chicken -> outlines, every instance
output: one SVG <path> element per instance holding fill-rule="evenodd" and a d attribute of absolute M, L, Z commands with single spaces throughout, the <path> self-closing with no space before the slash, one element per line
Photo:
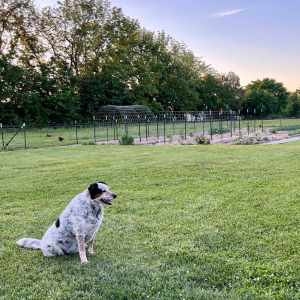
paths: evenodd
<path fill-rule="evenodd" d="M 58 136 L 59 141 L 63 141 L 64 139 L 65 138 L 59 137 Z"/>

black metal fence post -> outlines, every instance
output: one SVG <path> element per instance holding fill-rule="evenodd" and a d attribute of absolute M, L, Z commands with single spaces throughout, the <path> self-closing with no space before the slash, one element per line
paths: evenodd
<path fill-rule="evenodd" d="M 175 126 L 174 121 L 175 123 L 174 116 L 173 119 L 173 133 L 175 136 Z"/>
<path fill-rule="evenodd" d="M 204 115 L 202 111 L 202 120 L 201 119 L 200 117 L 200 121 L 202 121 L 202 122 L 203 128 L 203 138 L 205 134 L 204 132 L 205 130 L 205 126 Z"/>
<path fill-rule="evenodd" d="M 140 124 L 140 117 L 138 114 L 138 118 L 139 132 L 139 137 L 141 143 L 141 137 Z"/>
<path fill-rule="evenodd" d="M 115 140 L 115 121 L 113 116 L 113 122 L 112 120 L 114 132 L 114 142 Z"/>
<path fill-rule="evenodd" d="M 146 140 L 147 142 L 148 135 L 147 124 L 146 115 L 145 117 L 145 124 L 146 136 Z"/>
<path fill-rule="evenodd" d="M 241 118 L 240 109 L 239 112 L 239 135 L 241 135 L 241 129 L 240 124 Z"/>
<path fill-rule="evenodd" d="M 118 139 L 118 129 L 117 118 L 116 120 L 116 131 L 117 141 Z"/>
<path fill-rule="evenodd" d="M 94 134 L 94 141 L 96 144 L 96 129 L 95 124 L 96 126 L 95 121 L 95 116 L 93 116 L 93 120 Z"/>
<path fill-rule="evenodd" d="M 128 126 L 127 121 L 127 117 L 125 114 L 125 134 L 128 135 Z"/>
<path fill-rule="evenodd" d="M 26 140 L 26 125 L 27 124 L 23 123 L 24 127 L 24 135 L 25 147 L 25 151 L 27 149 Z"/>
<path fill-rule="evenodd" d="M 159 131 L 158 124 L 159 124 L 158 121 L 159 123 L 158 117 L 156 114 L 157 126 L 157 136 L 159 140 Z"/>
<path fill-rule="evenodd" d="M 211 141 L 212 139 L 212 123 L 211 120 L 212 122 L 211 109 L 210 111 L 210 127 Z"/>
<path fill-rule="evenodd" d="M 75 124 L 76 136 L 76 142 L 78 145 L 78 134 L 77 123 L 75 120 Z"/>
<path fill-rule="evenodd" d="M 232 136 L 232 110 L 230 110 L 230 124 L 231 138 Z"/>
<path fill-rule="evenodd" d="M 262 133 L 263 131 L 263 110 L 261 108 L 262 121 Z"/>
<path fill-rule="evenodd" d="M 107 134 L 107 143 L 109 139 L 108 125 L 108 120 L 106 115 L 106 120 Z"/>
<path fill-rule="evenodd" d="M 254 135 L 256 132 L 256 109 L 254 109 Z"/>
<path fill-rule="evenodd" d="M 4 149 L 4 143 L 5 145 L 4 138 L 3 126 L 1 122 L 0 124 L 2 135 L 2 139 L 3 147 Z"/>
<path fill-rule="evenodd" d="M 248 108 L 247 111 L 247 122 L 248 132 L 248 136 L 249 134 L 249 121 Z"/>
<path fill-rule="evenodd" d="M 187 120 L 187 113 L 185 116 L 185 141 L 186 139 L 186 134 Z"/>
<path fill-rule="evenodd" d="M 165 144 L 166 130 L 166 119 L 164 114 L 164 142 Z"/>
<path fill-rule="evenodd" d="M 222 140 L 223 138 L 223 111 L 221 110 L 220 114 L 221 120 L 220 118 L 221 122 L 221 131 L 220 129 L 221 135 Z"/>

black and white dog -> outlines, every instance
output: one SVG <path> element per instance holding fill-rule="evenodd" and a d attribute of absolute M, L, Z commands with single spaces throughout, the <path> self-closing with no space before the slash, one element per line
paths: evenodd
<path fill-rule="evenodd" d="M 83 192 L 79 194 L 72 200 L 61 214 L 58 219 L 46 232 L 42 240 L 27 238 L 22 238 L 16 243 L 21 246 L 33 249 L 41 249 L 46 257 L 50 257 L 58 255 L 64 255 L 79 252 L 81 260 L 81 262 L 88 262 L 85 249 L 85 245 L 88 244 L 88 250 L 90 254 L 94 254 L 93 249 L 93 244 L 94 238 L 102 221 L 104 213 L 104 205 L 112 205 L 113 201 L 117 196 L 116 194 L 112 193 L 105 182 L 92 183 L 89 188 Z"/>

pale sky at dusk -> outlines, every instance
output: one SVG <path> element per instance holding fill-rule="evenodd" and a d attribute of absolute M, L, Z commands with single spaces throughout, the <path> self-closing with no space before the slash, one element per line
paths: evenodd
<path fill-rule="evenodd" d="M 188 48 L 193 51 L 196 56 L 200 57 L 218 71 L 224 73 L 232 71 L 241 77 L 241 85 L 246 85 L 253 80 L 262 79 L 266 77 L 273 78 L 277 81 L 282 82 L 289 91 L 294 91 L 300 87 L 300 0 L 176 0 L 154 0 L 150 1 L 132 0 L 111 0 L 111 6 L 121 7 L 126 16 L 138 20 L 143 28 L 153 31 L 164 31 L 178 41 L 186 44 Z M 42 7 L 55 4 L 57 0 L 36 0 L 37 4 Z"/>

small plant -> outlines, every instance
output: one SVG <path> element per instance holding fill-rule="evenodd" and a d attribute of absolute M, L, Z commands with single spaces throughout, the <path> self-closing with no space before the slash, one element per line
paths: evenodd
<path fill-rule="evenodd" d="M 5 147 L 1 147 L 0 150 L 1 151 L 13 151 L 13 149 L 7 146 L 3 146 Z"/>
<path fill-rule="evenodd" d="M 134 143 L 134 139 L 133 137 L 126 134 L 124 135 L 118 140 L 120 145 L 133 145 Z"/>
<path fill-rule="evenodd" d="M 194 133 L 192 131 L 191 133 L 190 131 L 189 136 L 193 138 L 194 137 Z"/>
<path fill-rule="evenodd" d="M 261 138 L 259 134 L 259 132 L 252 137 L 246 138 L 243 134 L 232 141 L 236 143 L 236 144 L 243 145 L 252 145 L 255 140 L 258 141 L 269 141 L 269 139 L 270 138 L 266 137 Z"/>
<path fill-rule="evenodd" d="M 195 140 L 197 144 L 205 144 L 205 138 L 201 135 L 202 136 L 197 136 Z"/>
<path fill-rule="evenodd" d="M 256 137 L 251 137 L 247 138 L 243 135 L 240 136 L 232 141 L 236 143 L 236 144 L 243 145 L 248 145 L 253 144 L 253 142 L 255 138 Z"/>
<path fill-rule="evenodd" d="M 86 141 L 88 142 L 83 142 L 82 145 L 95 145 L 97 144 L 93 141 Z"/>
<path fill-rule="evenodd" d="M 183 139 L 181 140 L 185 139 L 185 135 L 183 131 L 180 131 L 180 139 Z"/>
<path fill-rule="evenodd" d="M 217 127 L 213 127 L 212 130 L 212 134 L 222 134 L 230 132 L 230 128 L 226 127 L 221 128 Z"/>
<path fill-rule="evenodd" d="M 273 134 L 276 134 L 277 132 L 277 130 L 275 129 L 270 129 L 269 132 Z"/>
<path fill-rule="evenodd" d="M 167 137 L 169 140 L 169 142 L 172 142 L 173 140 L 173 135 L 172 134 L 168 134 Z"/>
<path fill-rule="evenodd" d="M 300 134 L 300 130 L 294 130 L 296 131 L 292 131 L 288 133 L 288 136 L 296 135 Z"/>
<path fill-rule="evenodd" d="M 245 135 L 242 135 L 233 140 L 234 143 L 239 144 L 244 144 L 246 139 L 244 136 Z"/>
<path fill-rule="evenodd" d="M 195 137 L 195 142 L 198 144 L 210 144 L 210 140 L 206 138 L 202 135 L 198 136 Z"/>

